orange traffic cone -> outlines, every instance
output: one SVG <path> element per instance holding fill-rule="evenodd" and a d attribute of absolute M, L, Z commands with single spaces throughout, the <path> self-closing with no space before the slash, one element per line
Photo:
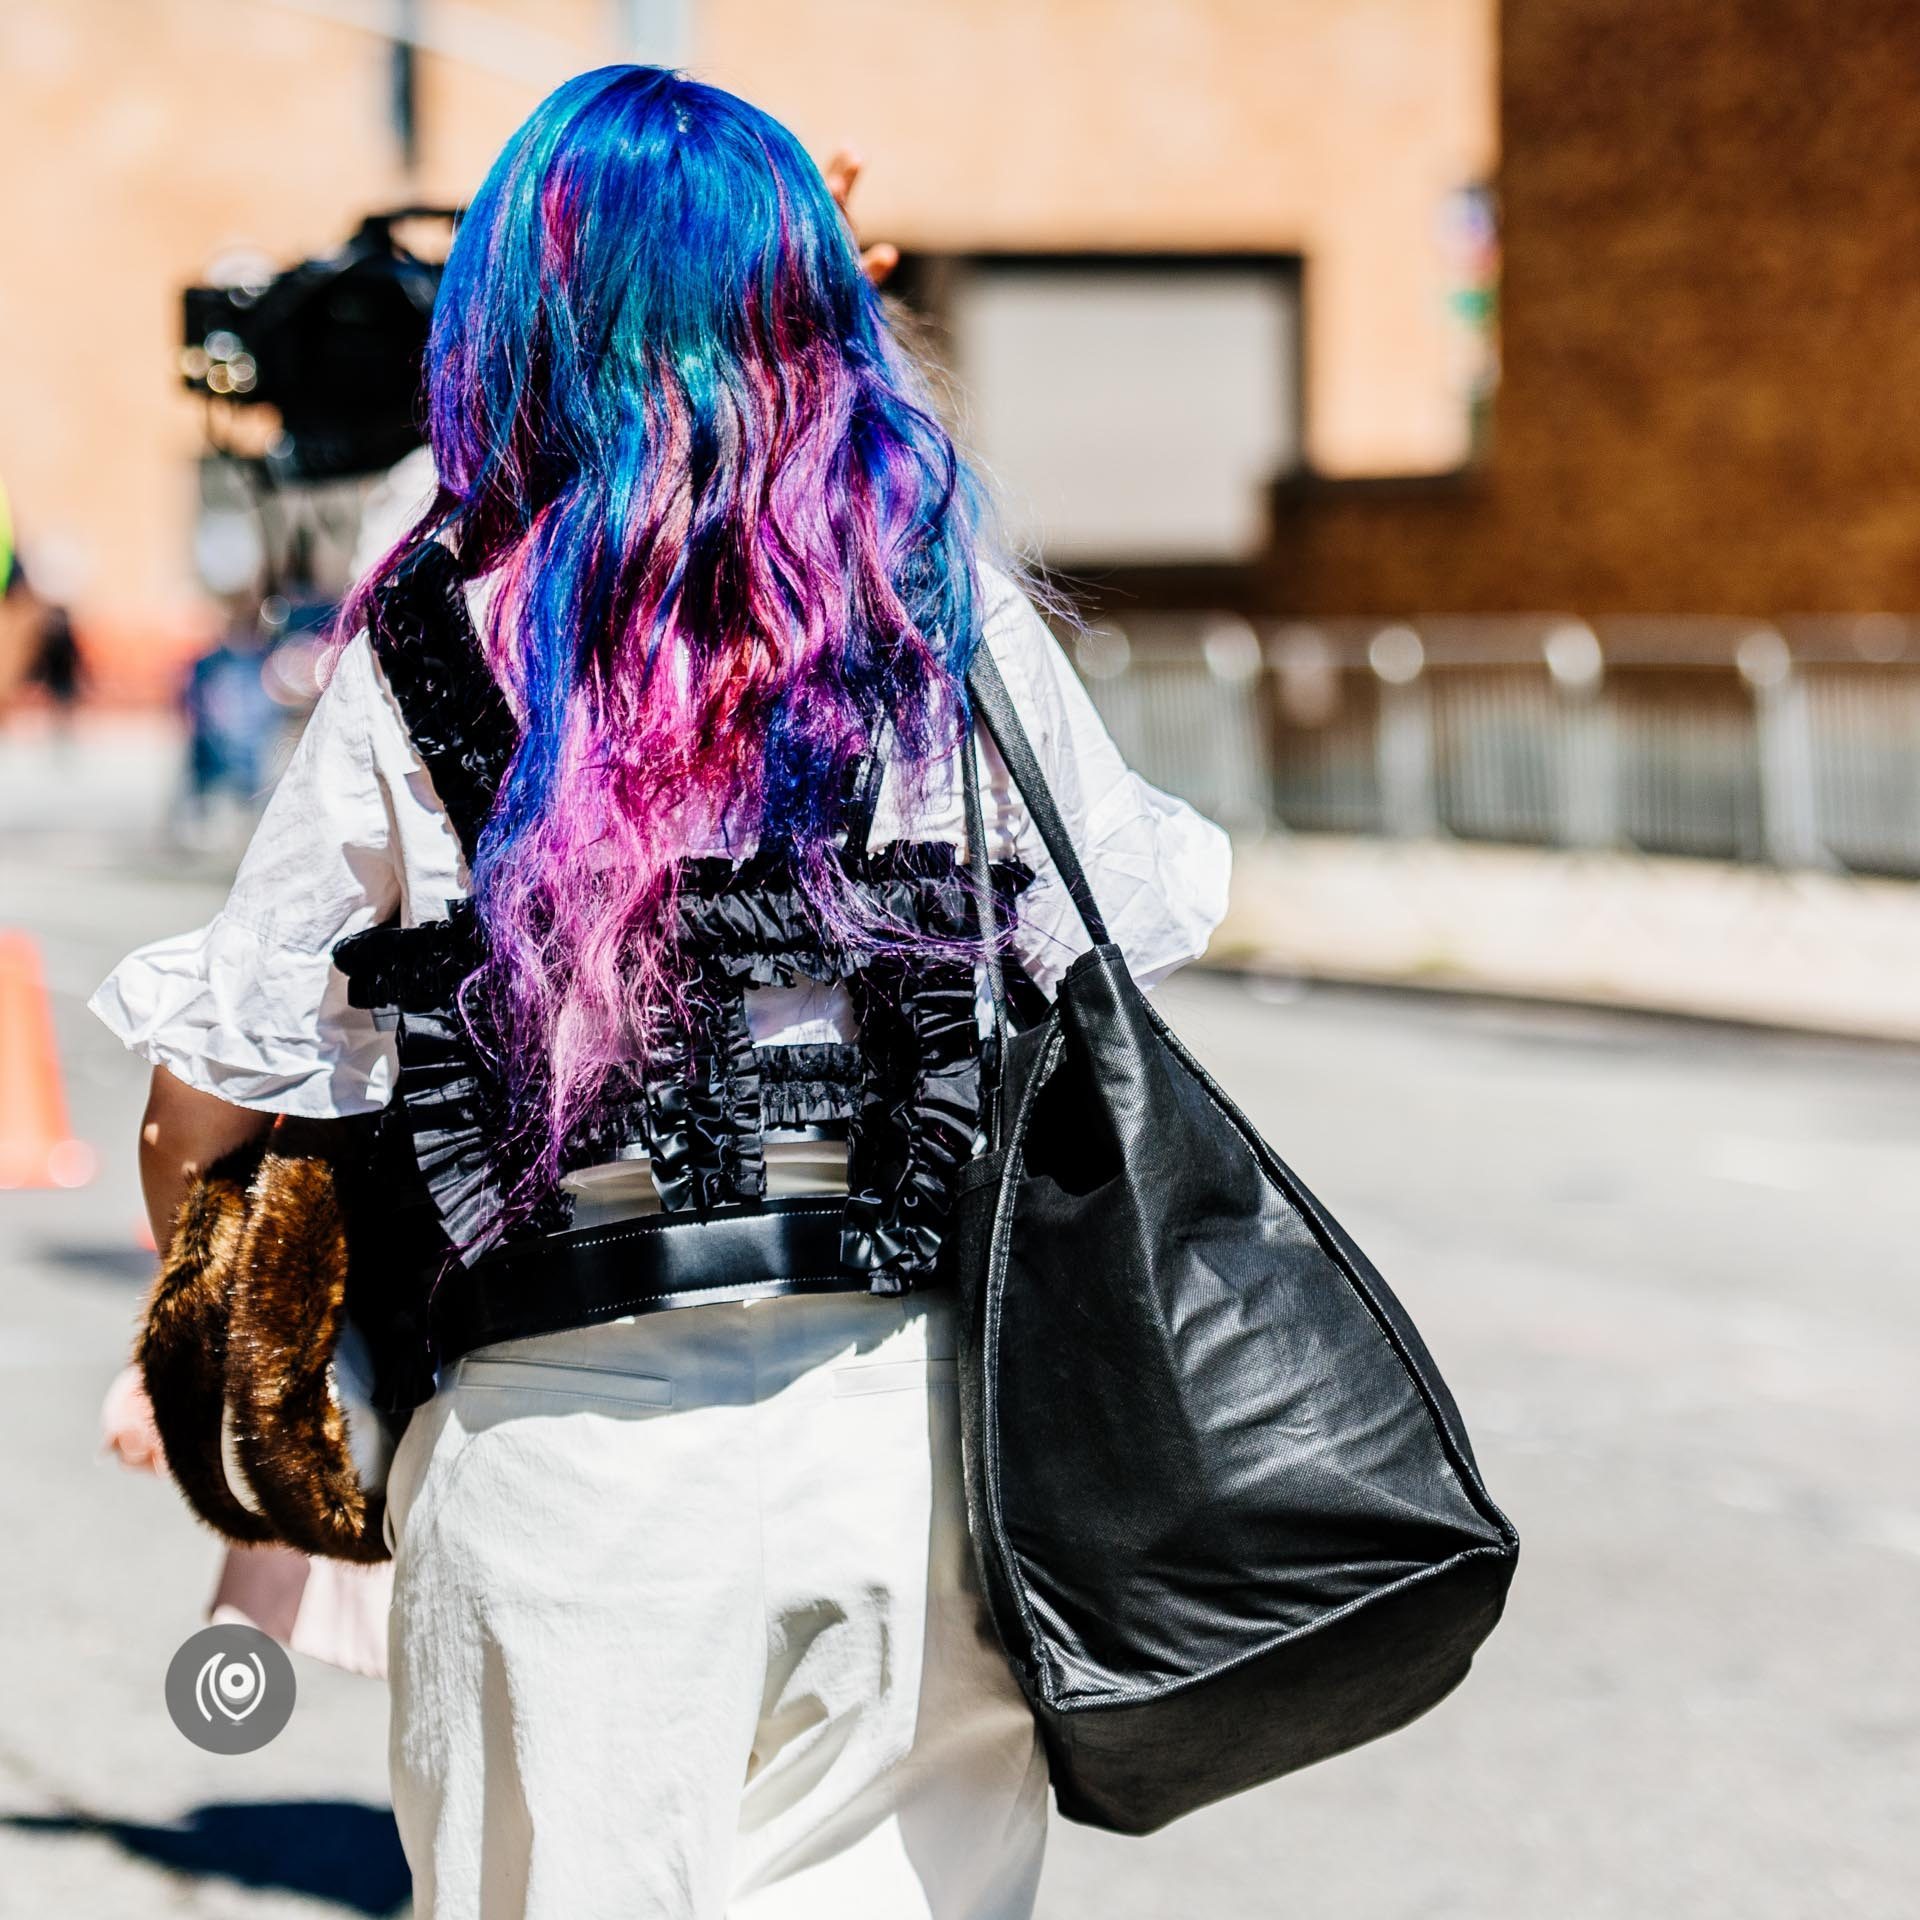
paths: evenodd
<path fill-rule="evenodd" d="M 50 1009 L 36 947 L 28 935 L 0 931 L 0 1189 L 32 1187 L 77 1187 L 92 1178 L 96 1161 L 92 1149 L 70 1135 Z"/>

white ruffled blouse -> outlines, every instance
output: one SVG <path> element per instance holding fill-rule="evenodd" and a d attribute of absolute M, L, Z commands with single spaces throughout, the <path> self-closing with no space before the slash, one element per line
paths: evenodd
<path fill-rule="evenodd" d="M 394 1046 L 379 1017 L 351 1007 L 331 953 L 340 939 L 393 918 L 410 925 L 441 918 L 469 887 L 460 847 L 364 634 L 346 647 L 244 856 L 225 907 L 206 927 L 146 945 L 125 958 L 91 998 L 91 1008 L 130 1048 L 192 1086 L 243 1107 L 314 1117 L 347 1115 L 384 1106 L 395 1080 Z M 1230 851 L 1223 831 L 1128 770 L 1062 651 L 1029 601 L 1006 579 L 991 574 L 985 638 L 1027 729 L 1107 922 L 1136 977 L 1150 983 L 1200 954 L 1226 909 Z M 1023 860 L 1037 877 L 1020 901 L 1014 950 L 1046 990 L 1088 941 L 996 752 L 983 747 L 983 796 L 993 857 Z M 747 1013 L 758 1045 L 854 1039 L 857 1035 L 843 989 L 810 986 L 750 993 Z M 891 770 L 883 785 L 872 838 L 965 841 L 958 755 L 929 768 L 907 819 L 902 784 Z"/>

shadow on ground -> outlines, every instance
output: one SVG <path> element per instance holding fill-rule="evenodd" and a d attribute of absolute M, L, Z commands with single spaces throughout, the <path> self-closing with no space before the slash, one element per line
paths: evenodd
<path fill-rule="evenodd" d="M 129 1287 L 144 1286 L 152 1280 L 158 1263 L 155 1252 L 124 1244 L 84 1244 L 64 1243 L 44 1243 L 35 1250 L 36 1263 L 90 1280 Z"/>
<path fill-rule="evenodd" d="M 264 1890 L 284 1891 L 331 1903 L 335 1908 L 384 1920 L 403 1911 L 410 1895 L 409 1876 L 392 1815 L 386 1808 L 349 1801 L 285 1801 L 256 1803 L 215 1803 L 194 1809 L 175 1825 L 147 1825 L 80 1814 L 4 1816 L 0 1827 L 30 1834 L 102 1837 L 130 1855 L 174 1872 Z"/>

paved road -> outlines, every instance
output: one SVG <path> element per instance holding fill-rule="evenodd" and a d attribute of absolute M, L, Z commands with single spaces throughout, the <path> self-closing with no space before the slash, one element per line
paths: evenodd
<path fill-rule="evenodd" d="M 1045 1919 L 1664 1920 L 1905 1920 L 1919 1884 L 1920 1538 L 1920 1064 L 1914 1056 L 1627 1019 L 1317 992 L 1276 1000 L 1224 979 L 1187 979 L 1166 992 L 1172 1018 L 1395 1280 L 1457 1388 L 1494 1487 L 1527 1537 L 1510 1616 L 1463 1692 L 1410 1732 L 1136 1843 L 1060 1827 L 1042 1900 Z M 384 1703 L 377 1688 L 301 1662 L 302 1701 L 287 1735 L 248 1760 L 200 1756 L 174 1733 L 159 1704 L 163 1667 L 204 1603 L 215 1555 L 166 1493 L 95 1458 L 96 1403 L 122 1352 L 142 1279 L 129 1151 L 139 1077 L 80 1010 L 79 996 L 133 939 L 193 923 L 216 896 L 162 858 L 111 859 L 99 834 L 32 831 L 0 851 L 0 919 L 42 935 L 79 1128 L 105 1148 L 102 1175 L 88 1191 L 0 1199 L 0 1914 L 108 1919 L 397 1912 L 404 1886 L 382 1805 Z"/>

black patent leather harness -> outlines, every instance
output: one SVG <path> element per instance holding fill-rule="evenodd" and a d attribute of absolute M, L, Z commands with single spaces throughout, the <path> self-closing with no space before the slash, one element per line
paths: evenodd
<path fill-rule="evenodd" d="M 615 1086 L 592 1126 L 567 1145 L 570 1168 L 645 1153 L 663 1211 L 609 1226 L 572 1230 L 561 1194 L 509 1223 L 503 1089 L 491 1066 L 484 1003 L 461 989 L 485 960 L 484 935 L 471 902 L 455 903 L 445 920 L 358 934 L 335 950 L 353 1004 L 391 1015 L 400 1072 L 375 1153 L 391 1186 L 411 1189 L 405 1259 L 387 1262 L 388 1298 L 365 1309 L 396 1328 L 375 1356 L 390 1404 L 425 1397 L 433 1370 L 480 1345 L 686 1304 L 827 1291 L 902 1292 L 931 1281 L 957 1175 L 972 1153 L 984 1106 L 974 967 L 963 952 L 980 938 L 976 872 L 946 842 L 868 844 L 883 770 L 876 754 L 862 762 L 846 808 L 845 871 L 890 923 L 925 934 L 930 945 L 850 956 L 823 940 L 790 873 L 778 858 L 688 859 L 679 870 L 676 951 L 686 1018 Z M 483 657 L 454 555 L 429 541 L 377 593 L 369 630 L 373 649 L 471 868 L 498 787 L 518 743 L 518 727 Z M 757 1048 L 746 1015 L 751 989 L 840 984 L 859 1020 L 859 1043 Z M 843 1197 L 768 1198 L 763 1141 L 811 1128 L 847 1137 L 850 1191 Z M 998 924 L 1030 875 L 1010 863 L 986 870 Z M 977 784 L 969 767 L 969 814 L 978 816 Z"/>

